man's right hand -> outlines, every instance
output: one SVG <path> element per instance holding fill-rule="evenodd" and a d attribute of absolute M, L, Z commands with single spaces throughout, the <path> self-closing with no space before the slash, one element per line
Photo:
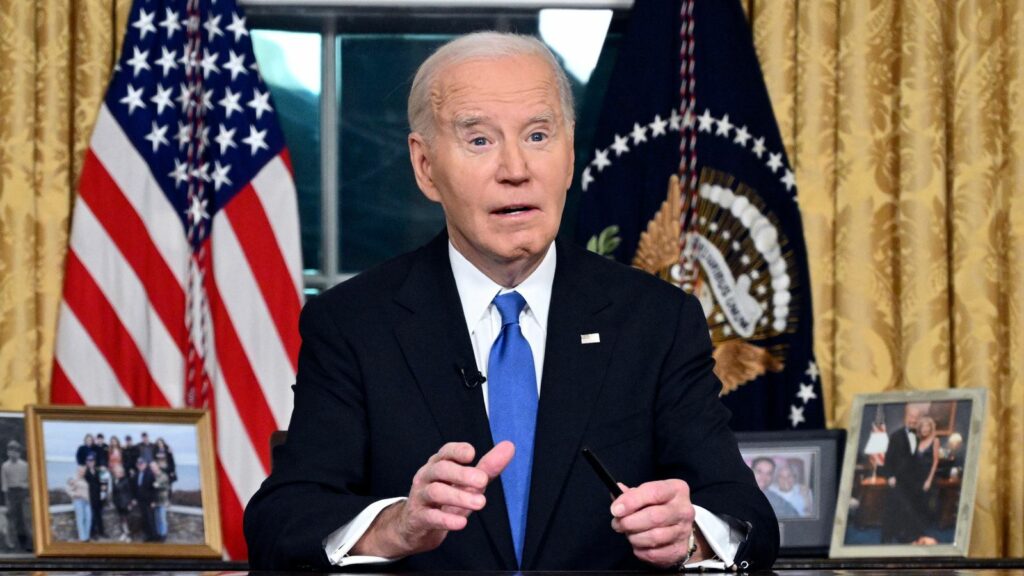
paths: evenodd
<path fill-rule="evenodd" d="M 468 465 L 476 458 L 473 446 L 467 443 L 447 443 L 414 475 L 408 499 L 394 504 L 383 510 L 352 549 L 350 554 L 375 556 L 394 559 L 435 549 L 442 543 L 448 532 L 465 528 L 469 514 L 483 508 L 486 503 L 484 492 L 488 484 L 499 476 L 511 460 L 515 451 L 511 442 L 505 441 L 498 444 L 482 457 L 475 467 Z"/>

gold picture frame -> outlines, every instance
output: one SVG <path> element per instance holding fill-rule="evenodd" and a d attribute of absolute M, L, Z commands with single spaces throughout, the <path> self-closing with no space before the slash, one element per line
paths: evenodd
<path fill-rule="evenodd" d="M 222 546 L 216 467 L 210 413 L 201 409 L 126 408 L 29 405 L 25 409 L 30 462 L 35 551 L 39 556 L 221 558 Z M 98 435 L 111 439 L 105 451 L 95 442 Z M 140 439 L 138 445 L 126 441 L 130 435 Z M 97 509 L 98 524 L 91 521 Z M 112 447 L 117 436 L 119 449 Z"/>
<path fill-rule="evenodd" d="M 829 555 L 834 558 L 877 557 L 965 557 L 968 552 L 986 407 L 986 389 L 952 389 L 936 391 L 896 392 L 855 396 L 852 407 Z"/>

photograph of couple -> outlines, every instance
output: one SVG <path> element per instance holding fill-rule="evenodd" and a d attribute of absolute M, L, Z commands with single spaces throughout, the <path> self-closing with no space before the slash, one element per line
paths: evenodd
<path fill-rule="evenodd" d="M 954 539 L 970 423 L 970 400 L 868 404 L 864 408 L 848 522 L 844 542 L 852 545 L 893 544 L 928 546 L 953 543 Z"/>
<path fill-rule="evenodd" d="M 797 518 L 812 518 L 817 516 L 817 506 L 814 497 L 814 468 L 815 464 L 814 453 L 809 451 L 761 452 L 741 450 L 744 460 L 753 472 L 758 486 L 768 499 L 779 521 Z"/>

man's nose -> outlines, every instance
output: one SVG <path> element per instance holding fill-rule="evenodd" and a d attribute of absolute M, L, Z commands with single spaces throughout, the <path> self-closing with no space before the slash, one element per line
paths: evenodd
<path fill-rule="evenodd" d="M 529 176 L 526 159 L 519 145 L 514 143 L 503 146 L 500 158 L 500 165 L 497 173 L 497 177 L 500 182 L 518 185 L 528 180 Z"/>

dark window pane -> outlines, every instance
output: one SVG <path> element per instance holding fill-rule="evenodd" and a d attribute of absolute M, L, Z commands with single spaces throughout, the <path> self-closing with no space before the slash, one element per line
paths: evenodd
<path fill-rule="evenodd" d="M 434 36 L 360 35 L 340 37 L 338 49 L 340 68 L 339 199 L 340 220 L 339 241 L 340 269 L 344 272 L 358 272 L 422 244 L 443 228 L 443 217 L 440 207 L 427 200 L 418 190 L 411 169 L 406 142 L 408 127 L 405 111 L 411 79 L 420 63 L 447 38 Z"/>

